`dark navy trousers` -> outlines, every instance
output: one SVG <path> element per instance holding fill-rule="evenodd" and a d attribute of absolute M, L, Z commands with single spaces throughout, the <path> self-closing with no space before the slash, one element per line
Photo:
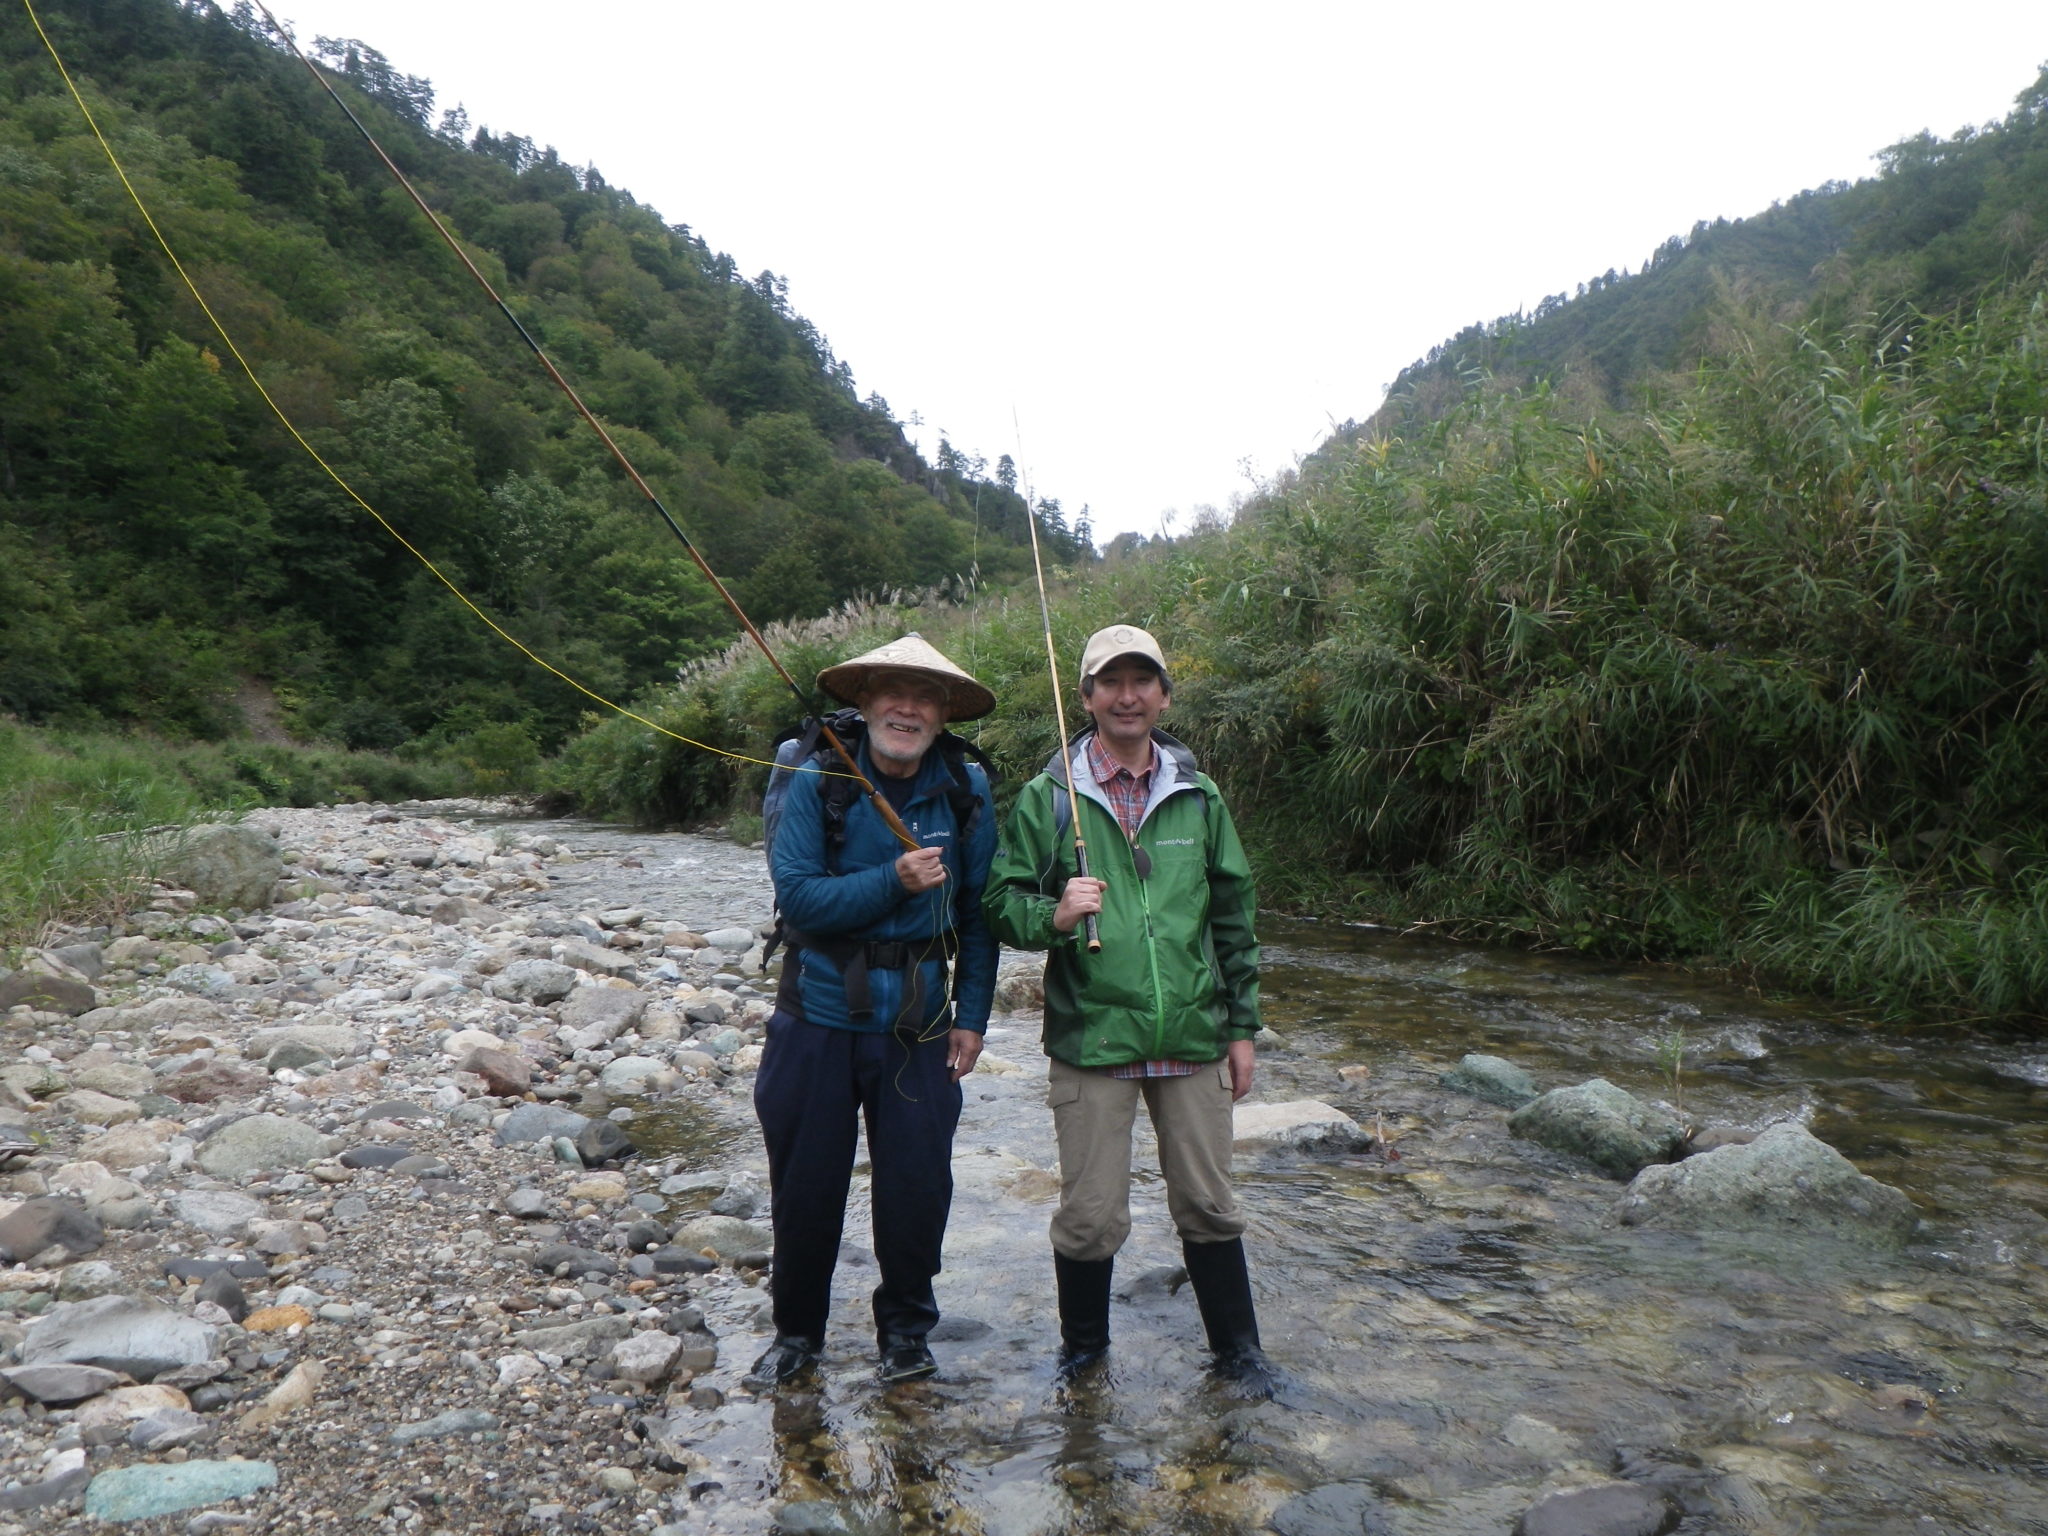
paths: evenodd
<path fill-rule="evenodd" d="M 872 1229 L 881 1282 L 872 1296 L 876 1334 L 922 1338 L 938 1318 L 932 1282 L 938 1272 L 952 1190 L 950 1158 L 962 1103 L 961 1087 L 949 1079 L 947 1031 L 921 1042 L 905 1034 L 862 1032 L 816 1025 L 779 1010 L 771 1019 L 753 1096 L 770 1166 L 774 1239 L 772 1267 L 773 1312 L 777 1331 L 823 1341 L 861 1119 L 866 1123 L 871 1173 Z"/>

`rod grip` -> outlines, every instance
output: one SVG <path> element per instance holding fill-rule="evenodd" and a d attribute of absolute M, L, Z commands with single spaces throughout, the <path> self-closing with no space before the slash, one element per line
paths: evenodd
<path fill-rule="evenodd" d="M 1099 953 L 1102 947 L 1097 914 L 1090 913 L 1084 917 L 1084 931 L 1087 951 L 1092 954 Z M 1086 843 L 1076 831 L 1075 845 L 1077 876 L 1091 879 Z"/>

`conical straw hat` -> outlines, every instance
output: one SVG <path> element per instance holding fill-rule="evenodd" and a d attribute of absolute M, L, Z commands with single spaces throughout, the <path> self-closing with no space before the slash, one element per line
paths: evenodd
<path fill-rule="evenodd" d="M 818 674 L 818 686 L 845 703 L 855 703 L 875 673 L 889 671 L 907 672 L 932 678 L 946 688 L 949 721 L 978 719 L 994 710 L 996 700 L 990 690 L 951 661 L 917 633 L 913 632 L 856 657 L 825 669 Z"/>

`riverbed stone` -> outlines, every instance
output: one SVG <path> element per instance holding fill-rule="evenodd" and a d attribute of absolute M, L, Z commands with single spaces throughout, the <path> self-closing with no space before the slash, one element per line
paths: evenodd
<path fill-rule="evenodd" d="M 651 999 L 645 992 L 633 987 L 585 985 L 570 993 L 560 1010 L 560 1024 L 576 1032 L 578 1048 L 589 1049 L 609 1042 L 635 1025 L 643 1015 Z"/>
<path fill-rule="evenodd" d="M 140 1463 L 111 1469 L 95 1476 L 86 1491 L 85 1508 L 87 1515 L 103 1520 L 122 1522 L 147 1519 L 247 1496 L 275 1486 L 279 1480 L 275 1465 L 260 1461 L 190 1460 L 184 1462 Z"/>
<path fill-rule="evenodd" d="M 641 1331 L 627 1336 L 613 1344 L 609 1358 L 618 1379 L 648 1385 L 666 1379 L 674 1368 L 684 1343 L 679 1337 L 660 1331 Z"/>
<path fill-rule="evenodd" d="M 617 1123 L 604 1119 L 587 1121 L 574 1137 L 573 1150 L 584 1166 L 594 1168 L 632 1156 L 638 1149 Z"/>
<path fill-rule="evenodd" d="M 1604 1079 L 1596 1078 L 1584 1083 L 1551 1090 L 1516 1111 L 1507 1121 L 1511 1133 L 1551 1149 L 1583 1159 L 1613 1178 L 1627 1180 L 1648 1165 L 1669 1161 L 1682 1148 L 1684 1128 L 1668 1113 L 1637 1098 Z"/>
<path fill-rule="evenodd" d="M 621 1314 L 603 1314 L 569 1323 L 533 1328 L 513 1335 L 511 1342 L 521 1351 L 539 1354 L 552 1354 L 566 1358 L 576 1356 L 593 1356 L 605 1353 L 608 1346 L 625 1338 L 635 1330 L 631 1318 Z"/>
<path fill-rule="evenodd" d="M 42 1475 L 36 1481 L 0 1491 L 0 1512 L 21 1512 L 52 1507 L 70 1500 L 86 1485 L 91 1476 L 83 1446 L 75 1446 L 54 1454 L 42 1469 Z"/>
<path fill-rule="evenodd" d="M 332 1155 L 338 1145 L 313 1127 L 284 1115 L 262 1114 L 236 1120 L 201 1142 L 196 1159 L 202 1170 L 218 1178 L 243 1178 L 259 1170 L 299 1167 Z"/>
<path fill-rule="evenodd" d="M 637 963 L 622 952 L 587 943 L 570 940 L 555 944 L 551 952 L 558 962 L 591 976 L 629 980 L 637 971 Z"/>
<path fill-rule="evenodd" d="M 73 1363 L 45 1364 L 0 1369 L 0 1379 L 35 1401 L 50 1405 L 64 1405 L 89 1399 L 110 1391 L 129 1379 L 122 1373 L 97 1366 Z"/>
<path fill-rule="evenodd" d="M 268 1212 L 263 1201 L 242 1192 L 224 1190 L 182 1190 L 171 1193 L 168 1200 L 169 1212 L 178 1220 L 217 1238 L 228 1238 L 238 1235 L 253 1221 L 263 1218 Z"/>
<path fill-rule="evenodd" d="M 1537 1098 L 1540 1092 L 1527 1070 L 1498 1056 L 1470 1053 L 1463 1057 L 1458 1066 L 1443 1074 L 1441 1081 L 1444 1087 L 1511 1109 L 1517 1109 Z"/>
<path fill-rule="evenodd" d="M 749 1258 L 772 1251 L 773 1237 L 768 1229 L 752 1222 L 732 1217 L 709 1215 L 690 1220 L 677 1228 L 671 1238 L 673 1245 L 688 1252 L 709 1250 L 725 1261 Z"/>
<path fill-rule="evenodd" d="M 1682 1512 L 1672 1498 L 1660 1488 L 1625 1482 L 1616 1482 L 1552 1493 L 1524 1512 L 1515 1526 L 1515 1536 L 1663 1536 L 1677 1527 Z"/>
<path fill-rule="evenodd" d="M 543 1103 L 526 1103 L 514 1107 L 495 1133 L 498 1140 L 503 1145 L 521 1145 L 551 1140 L 560 1136 L 574 1137 L 592 1122 L 587 1117 L 558 1105 Z"/>
<path fill-rule="evenodd" d="M 54 1101 L 55 1106 L 83 1124 L 104 1127 L 127 1123 L 141 1118 L 141 1109 L 133 1101 L 88 1089 L 76 1089 Z"/>
<path fill-rule="evenodd" d="M 363 1052 L 367 1046 L 367 1038 L 363 1031 L 344 1024 L 309 1022 L 254 1030 L 246 1037 L 242 1047 L 243 1054 L 252 1059 L 268 1059 L 285 1046 L 303 1047 L 322 1057 L 337 1061 Z"/>
<path fill-rule="evenodd" d="M 581 979 L 578 971 L 554 961 L 530 958 L 514 961 L 489 980 L 486 988 L 492 996 L 505 1000 L 540 1005 L 556 1002 L 568 995 Z"/>
<path fill-rule="evenodd" d="M 608 1093 L 649 1094 L 674 1085 L 677 1075 L 665 1061 L 643 1056 L 626 1056 L 607 1063 L 600 1073 L 600 1086 Z"/>
<path fill-rule="evenodd" d="M 212 1358 L 216 1329 L 141 1297 L 111 1296 L 55 1305 L 28 1327 L 19 1351 L 24 1365 L 75 1363 L 96 1365 L 147 1381 L 164 1372 Z"/>
<path fill-rule="evenodd" d="M 0 979 L 0 1013 L 22 1004 L 40 1011 L 74 1017 L 86 1013 L 100 1005 L 97 995 L 90 983 L 78 978 L 40 974 L 23 969 Z"/>
<path fill-rule="evenodd" d="M 182 1128 L 176 1121 L 165 1119 L 146 1119 L 114 1127 L 82 1144 L 77 1155 L 82 1159 L 96 1161 L 111 1170 L 131 1170 L 163 1162 L 167 1156 L 167 1143 L 181 1134 Z"/>
<path fill-rule="evenodd" d="M 78 1256 L 97 1250 L 104 1241 L 103 1223 L 79 1202 L 55 1195 L 27 1200 L 0 1219 L 0 1263 L 23 1263 L 52 1247 L 61 1248 L 67 1255 Z"/>
<path fill-rule="evenodd" d="M 487 1047 L 471 1047 L 458 1061 L 458 1069 L 475 1074 L 482 1079 L 485 1091 L 496 1098 L 518 1098 L 530 1091 L 532 1084 L 532 1066 L 520 1053 L 495 1045 Z"/>
<path fill-rule="evenodd" d="M 1624 1224 L 1698 1231 L 1767 1229 L 1798 1230 L 1824 1236 L 1856 1235 L 1887 1242 L 1903 1241 L 1919 1223 L 1916 1210 L 1905 1193 L 1860 1173 L 1848 1159 L 1795 1123 L 1785 1122 L 1766 1128 L 1752 1143 L 1726 1145 L 1669 1166 L 1645 1168 L 1630 1185 L 1619 1214 Z"/>
<path fill-rule="evenodd" d="M 1341 1482 L 1310 1489 L 1288 1500 L 1275 1510 L 1268 1523 L 1279 1536 L 1392 1536 L 1396 1529 L 1390 1517 L 1385 1499 L 1369 1484 L 1358 1482 Z"/>
<path fill-rule="evenodd" d="M 159 877 L 192 891 L 202 907 L 268 908 L 284 868 L 276 838 L 248 824 L 210 824 L 191 828 L 173 841 Z"/>
<path fill-rule="evenodd" d="M 81 1059 L 70 1064 L 68 1075 L 75 1090 L 96 1092 L 119 1098 L 135 1099 L 154 1090 L 157 1080 L 149 1068 L 137 1062 L 109 1060 L 102 1056 L 95 1060 Z"/>
<path fill-rule="evenodd" d="M 1300 1100 L 1281 1103 L 1239 1103 L 1233 1114 L 1233 1143 L 1235 1150 L 1353 1150 L 1369 1146 L 1371 1138 L 1348 1114 L 1318 1100 Z"/>

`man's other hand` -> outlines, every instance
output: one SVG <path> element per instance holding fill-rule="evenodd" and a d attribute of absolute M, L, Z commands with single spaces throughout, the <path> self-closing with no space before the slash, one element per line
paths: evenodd
<path fill-rule="evenodd" d="M 895 869 L 900 882 L 907 893 L 917 895 L 941 886 L 946 878 L 942 849 L 937 847 L 925 847 L 905 852 L 895 862 Z"/>

